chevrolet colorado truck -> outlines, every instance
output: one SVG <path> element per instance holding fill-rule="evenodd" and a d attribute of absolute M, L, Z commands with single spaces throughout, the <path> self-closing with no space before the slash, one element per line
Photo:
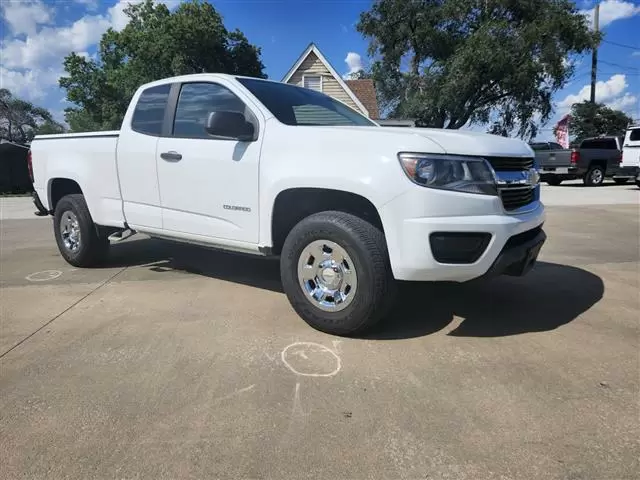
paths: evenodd
<path fill-rule="evenodd" d="M 523 275 L 532 267 L 546 238 L 542 228 L 545 217 L 532 148 L 522 141 L 479 133 L 432 129 L 383 127 L 321 92 L 265 80 L 219 74 L 199 74 L 165 79 L 144 85 L 135 93 L 119 131 L 37 136 L 32 143 L 30 163 L 34 179 L 35 199 L 53 218 L 54 235 L 62 257 L 73 266 L 89 267 L 103 261 L 110 245 L 137 232 L 154 237 L 250 254 L 279 256 L 283 288 L 295 311 L 313 328 L 339 335 L 360 334 L 389 312 L 394 296 L 395 279 L 410 281 L 463 281 L 500 274 Z"/>

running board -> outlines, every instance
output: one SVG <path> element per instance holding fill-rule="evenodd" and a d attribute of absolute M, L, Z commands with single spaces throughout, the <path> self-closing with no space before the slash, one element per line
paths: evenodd
<path fill-rule="evenodd" d="M 136 232 L 130 229 L 128 229 L 124 230 L 118 231 L 110 235 L 109 234 L 108 240 L 111 242 L 116 243 L 126 239 L 130 237 L 136 233 Z"/>

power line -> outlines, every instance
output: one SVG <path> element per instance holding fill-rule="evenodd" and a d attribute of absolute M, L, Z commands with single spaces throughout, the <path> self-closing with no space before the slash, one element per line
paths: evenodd
<path fill-rule="evenodd" d="M 634 50 L 640 50 L 640 46 L 635 46 L 623 44 L 607 40 L 602 40 L 602 42 L 617 46 L 619 47 L 626 48 Z"/>
<path fill-rule="evenodd" d="M 626 65 L 621 65 L 616 63 L 608 62 L 601 60 L 600 59 L 600 63 L 607 64 L 605 65 L 613 66 L 625 69 L 636 70 L 640 70 L 640 68 L 630 66 Z"/>

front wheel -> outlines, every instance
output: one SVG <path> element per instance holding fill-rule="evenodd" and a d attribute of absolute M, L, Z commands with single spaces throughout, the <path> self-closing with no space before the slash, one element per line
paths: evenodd
<path fill-rule="evenodd" d="M 587 186 L 599 186 L 603 184 L 605 176 L 605 171 L 603 167 L 598 165 L 594 165 L 587 172 L 583 180 L 584 184 Z"/>
<path fill-rule="evenodd" d="M 59 250 L 64 259 L 73 266 L 82 267 L 90 267 L 102 262 L 107 255 L 109 244 L 107 237 L 99 236 L 82 194 L 69 194 L 60 199 L 55 208 L 54 217 L 54 233 Z"/>
<path fill-rule="evenodd" d="M 395 282 L 392 276 L 384 235 L 381 230 L 361 218 L 343 212 L 329 211 L 312 215 L 299 222 L 291 231 L 284 242 L 281 258 L 281 273 L 284 290 L 295 311 L 312 327 L 324 332 L 337 335 L 351 335 L 360 334 L 371 327 L 387 313 L 393 302 L 395 290 Z"/>

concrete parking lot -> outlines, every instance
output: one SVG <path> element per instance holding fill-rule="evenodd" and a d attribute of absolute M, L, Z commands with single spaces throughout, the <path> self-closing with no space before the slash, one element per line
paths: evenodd
<path fill-rule="evenodd" d="M 584 188 L 574 182 L 558 187 L 544 187 L 543 199 L 548 203 L 547 241 L 539 263 L 528 276 L 461 285 L 404 284 L 394 312 L 368 338 L 342 339 L 314 331 L 295 315 L 281 290 L 277 262 L 136 237 L 113 247 L 109 265 L 96 270 L 73 269 L 58 256 L 50 219 L 33 217 L 27 199 L 0 199 L 1 220 L 0 268 L 0 477 L 7 479 L 257 478 L 566 479 L 636 479 L 640 474 L 640 359 L 639 355 L 640 283 L 640 190 L 631 185 Z"/>

